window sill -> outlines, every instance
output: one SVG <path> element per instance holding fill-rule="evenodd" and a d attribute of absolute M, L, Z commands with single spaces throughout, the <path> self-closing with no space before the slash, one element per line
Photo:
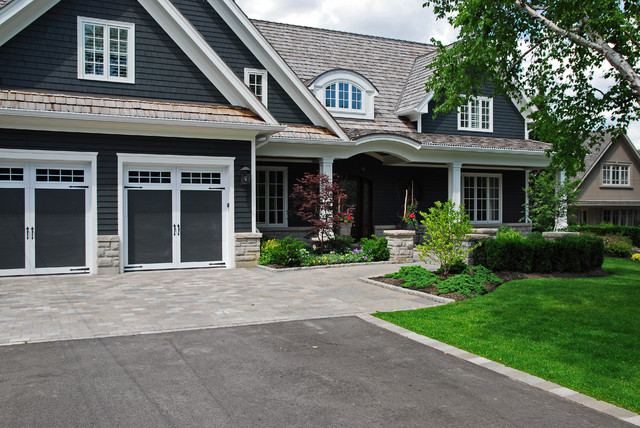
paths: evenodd
<path fill-rule="evenodd" d="M 621 185 L 600 185 L 600 189 L 607 189 L 626 190 L 633 190 L 634 188 L 633 186 Z"/>

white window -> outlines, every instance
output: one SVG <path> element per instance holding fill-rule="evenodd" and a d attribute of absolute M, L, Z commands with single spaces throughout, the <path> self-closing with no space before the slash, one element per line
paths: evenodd
<path fill-rule="evenodd" d="M 335 69 L 323 73 L 314 79 L 309 88 L 319 100 L 333 116 L 343 118 L 363 119 L 374 120 L 374 98 L 378 96 L 378 92 L 371 81 L 361 74 L 349 70 L 339 69 Z"/>
<path fill-rule="evenodd" d="M 466 212 L 469 216 L 471 222 L 480 223 L 492 223 L 501 222 L 501 176 L 485 174 L 467 175 L 463 174 L 463 202 Z"/>
<path fill-rule="evenodd" d="M 468 103 L 465 105 L 460 106 L 458 116 L 458 130 L 464 130 L 486 132 L 493 132 L 493 99 L 485 97 L 471 98 Z"/>
<path fill-rule="evenodd" d="M 245 68 L 244 79 L 245 83 L 262 103 L 267 107 L 267 71 L 263 70 L 251 69 Z"/>
<path fill-rule="evenodd" d="M 364 107 L 362 100 L 362 89 L 349 82 L 343 81 L 339 81 L 327 85 L 324 90 L 325 96 L 325 107 L 331 110 L 362 111 Z"/>
<path fill-rule="evenodd" d="M 619 186 L 630 186 L 630 165 L 625 165 L 609 164 L 607 165 L 603 165 L 602 172 L 602 185 Z"/>
<path fill-rule="evenodd" d="M 128 83 L 135 83 L 135 42 L 135 27 L 134 23 L 128 23 L 100 20 L 82 17 L 78 17 L 78 75 L 79 79 L 101 80 Z"/>
<path fill-rule="evenodd" d="M 258 167 L 257 172 L 257 223 L 262 225 L 275 226 L 286 226 L 287 200 L 287 172 L 286 168 L 265 167 Z"/>

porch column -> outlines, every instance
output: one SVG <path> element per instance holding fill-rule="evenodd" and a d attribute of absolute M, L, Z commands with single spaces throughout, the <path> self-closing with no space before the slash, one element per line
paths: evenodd
<path fill-rule="evenodd" d="M 324 157 L 319 159 L 319 173 L 327 175 L 329 177 L 329 181 L 331 182 L 333 178 L 333 162 L 334 158 L 330 157 Z"/>
<path fill-rule="evenodd" d="M 530 170 L 525 170 L 525 222 L 530 223 L 531 221 L 530 217 L 529 216 L 529 199 L 530 177 Z"/>
<path fill-rule="evenodd" d="M 448 197 L 458 208 L 461 204 L 461 175 L 462 163 L 455 162 L 448 165 Z"/>
<path fill-rule="evenodd" d="M 568 226 L 567 209 L 566 200 L 563 200 L 560 210 L 560 216 L 556 219 L 556 223 L 554 231 L 562 230 L 567 228 Z M 556 173 L 556 182 L 560 185 L 564 184 L 566 179 L 565 171 L 561 171 Z"/>

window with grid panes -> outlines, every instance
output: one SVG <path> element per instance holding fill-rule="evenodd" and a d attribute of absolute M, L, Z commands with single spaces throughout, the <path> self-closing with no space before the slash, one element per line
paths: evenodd
<path fill-rule="evenodd" d="M 287 184 L 285 168 L 263 168 L 261 167 L 257 169 L 257 208 L 256 206 L 257 223 L 272 226 L 284 226 L 286 222 L 287 196 L 286 189 Z"/>
<path fill-rule="evenodd" d="M 135 79 L 134 54 L 134 36 L 135 26 L 131 23 L 118 22 L 78 17 L 78 77 L 84 79 L 113 81 L 129 83 L 134 83 Z"/>
<path fill-rule="evenodd" d="M 488 223 L 501 221 L 501 177 L 498 175 L 463 175 L 463 203 L 465 207 L 465 211 L 469 215 L 470 221 L 480 223 L 484 222 Z"/>

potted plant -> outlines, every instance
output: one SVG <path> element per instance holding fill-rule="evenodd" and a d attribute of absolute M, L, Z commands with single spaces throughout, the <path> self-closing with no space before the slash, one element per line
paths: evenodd
<path fill-rule="evenodd" d="M 345 215 L 342 220 L 340 227 L 340 236 L 351 236 L 353 223 L 354 223 L 354 216 L 353 216 L 351 208 L 348 208 Z"/>

